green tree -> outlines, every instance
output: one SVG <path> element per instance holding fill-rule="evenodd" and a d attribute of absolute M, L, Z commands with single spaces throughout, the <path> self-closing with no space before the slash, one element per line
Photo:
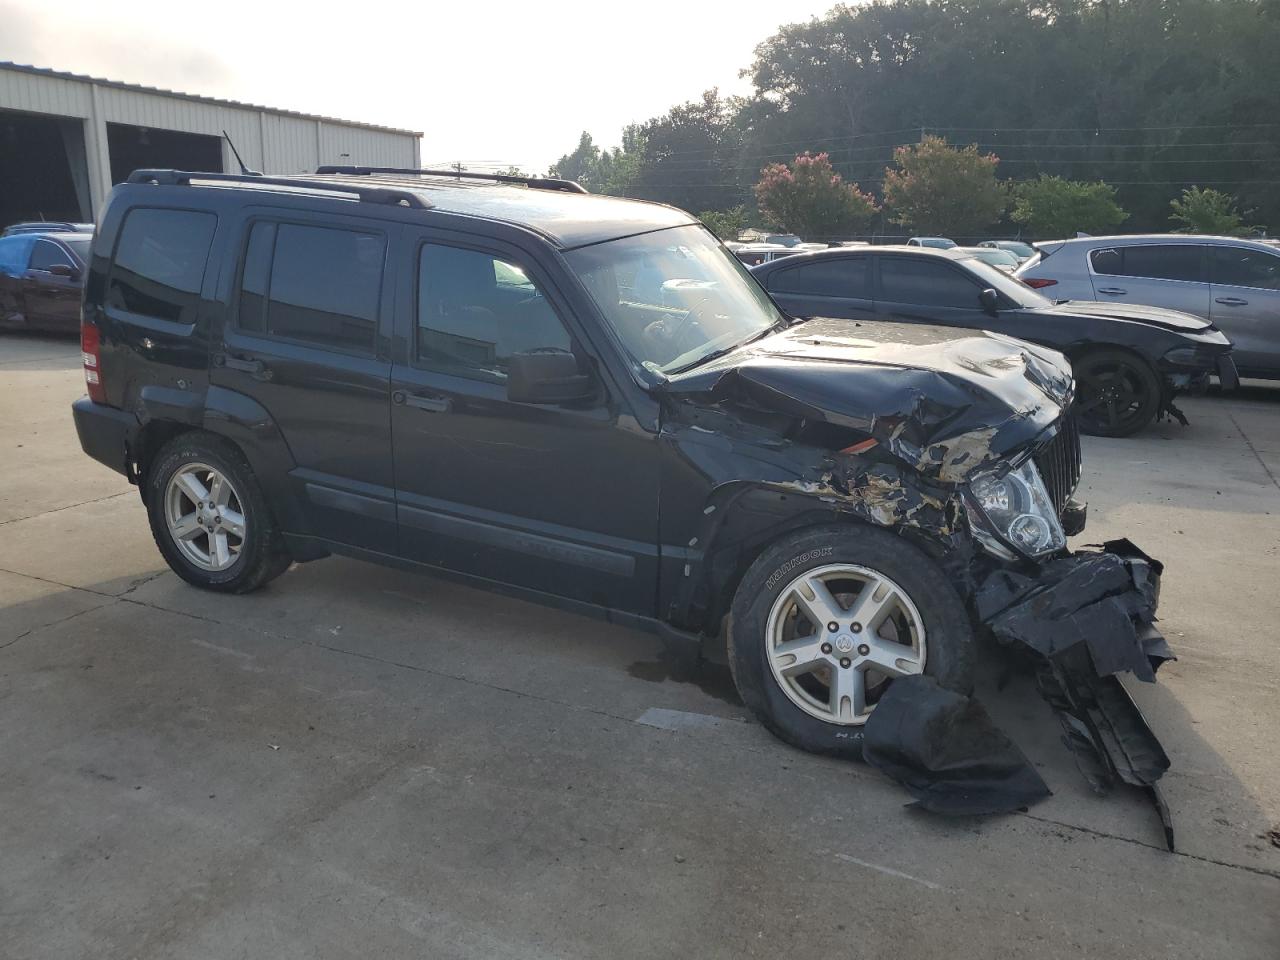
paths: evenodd
<path fill-rule="evenodd" d="M 707 209 L 722 210 L 740 203 L 746 191 L 737 174 L 737 161 L 741 146 L 741 137 L 735 121 L 738 104 L 731 99 L 721 98 L 716 89 L 705 91 L 701 98 L 674 107 L 665 114 L 641 124 L 635 134 L 639 159 L 634 168 L 629 195 L 671 204 L 690 211 Z"/>
<path fill-rule="evenodd" d="M 980 154 L 976 145 L 963 148 L 952 148 L 943 137 L 924 136 L 919 143 L 898 147 L 893 155 L 898 169 L 887 168 L 883 185 L 885 204 L 894 211 L 893 221 L 921 232 L 946 236 L 977 233 L 997 221 L 1008 205 L 1007 191 L 995 176 L 998 157 Z"/>
<path fill-rule="evenodd" d="M 869 221 L 879 209 L 873 198 L 860 190 L 856 184 L 847 183 L 833 170 L 827 153 L 812 155 L 806 152 L 795 157 L 790 165 L 775 163 L 763 168 L 754 191 L 760 211 L 772 226 L 801 236 L 807 240 L 836 239 L 855 232 Z"/>
<path fill-rule="evenodd" d="M 698 214 L 698 218 L 714 233 L 723 241 L 735 240 L 746 226 L 748 221 L 748 213 L 745 205 L 739 205 L 724 211 L 707 210 Z"/>
<path fill-rule="evenodd" d="M 1236 199 L 1263 221 L 1280 223 L 1280 125 L 1280 4 L 1273 0 L 904 0 L 838 4 L 825 16 L 783 26 L 758 47 L 747 75 L 756 87 L 740 118 L 746 154 L 764 158 L 778 152 L 778 144 L 797 141 L 819 144 L 846 178 L 868 185 L 892 157 L 892 150 L 922 128 L 1000 155 L 1000 175 L 1025 180 L 1046 172 L 1069 180 L 1114 182 L 1119 204 L 1132 215 L 1124 227 L 1142 230 L 1166 229 L 1170 199 L 1195 182 L 1243 180 Z"/>
<path fill-rule="evenodd" d="M 644 142 L 637 127 L 633 125 L 624 130 L 622 145 L 611 150 L 598 148 L 589 133 L 583 132 L 576 148 L 556 161 L 549 169 L 548 176 L 576 181 L 592 192 L 613 195 L 626 195 L 630 192 Z"/>
<path fill-rule="evenodd" d="M 1018 184 L 1013 190 L 1014 204 L 1011 219 L 1025 226 L 1033 236 L 1042 239 L 1054 239 L 1074 236 L 1076 232 L 1105 233 L 1115 228 L 1129 216 L 1115 201 L 1116 188 L 1102 182 L 1089 183 L 1066 180 L 1060 177 L 1042 174 L 1038 179 Z"/>
<path fill-rule="evenodd" d="M 1181 197 L 1170 202 L 1173 213 L 1169 219 L 1182 225 L 1178 232 L 1202 234 L 1241 236 L 1253 233 L 1255 228 L 1244 225 L 1242 214 L 1237 209 L 1235 199 L 1226 193 L 1209 188 L 1191 187 L 1183 190 Z"/>

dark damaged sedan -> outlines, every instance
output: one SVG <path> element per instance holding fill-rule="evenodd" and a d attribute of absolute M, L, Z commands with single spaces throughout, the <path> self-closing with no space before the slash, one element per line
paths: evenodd
<path fill-rule="evenodd" d="M 923 724 L 938 710 L 960 709 L 972 683 L 976 631 L 988 631 L 1039 660 L 1056 707 L 1105 753 L 1107 742 L 1087 731 L 1137 722 L 1113 674 L 1130 669 L 1147 679 L 1167 652 L 1152 626 L 1159 567 L 1126 543 L 1072 555 L 1065 538 L 1082 527 L 1085 509 L 1071 498 L 1081 471 L 1071 372 L 1062 354 L 993 333 L 892 323 L 788 319 L 707 229 L 673 208 L 586 195 L 566 182 L 349 168 L 290 180 L 143 170 L 112 193 L 93 246 L 81 337 L 89 395 L 73 405 L 83 449 L 138 483 L 158 548 L 177 575 L 200 587 L 234 594 L 258 588 L 290 567 L 334 552 L 425 569 L 691 641 L 727 634 L 728 655 L 743 701 L 778 736 L 805 749 L 859 757 L 880 712 Z M 908 748 L 910 723 L 892 722 L 878 740 L 903 738 L 899 764 L 927 763 Z M 1121 778 L 1159 775 L 1158 743 L 1148 769 L 1103 757 Z"/>
<path fill-rule="evenodd" d="M 1202 389 L 1215 374 L 1227 390 L 1239 385 L 1229 340 L 1210 321 L 1173 310 L 1124 304 L 1049 300 L 1020 281 L 962 251 L 888 246 L 811 252 L 752 269 L 780 306 L 797 317 L 826 316 L 854 319 L 882 319 L 994 330 L 1060 350 L 1071 360 L 1079 387 L 1076 411 L 1084 432 L 1105 436 L 1126 436 L 1138 432 L 1156 417 L 1167 414 L 1187 423 L 1173 401 L 1179 392 Z"/>

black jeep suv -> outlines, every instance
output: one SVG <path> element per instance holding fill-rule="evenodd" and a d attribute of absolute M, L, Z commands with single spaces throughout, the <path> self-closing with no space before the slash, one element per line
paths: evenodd
<path fill-rule="evenodd" d="M 88 394 L 73 406 L 84 451 L 138 483 L 157 545 L 175 573 L 196 586 L 235 593 L 255 589 L 298 562 L 334 553 L 415 565 L 690 640 L 727 633 L 731 666 L 744 701 L 780 736 L 808 749 L 856 753 L 862 725 L 895 678 L 922 673 L 963 691 L 972 667 L 976 585 L 997 574 L 1035 585 L 1039 569 L 1068 562 L 1065 537 L 1083 525 L 1083 508 L 1070 499 L 1081 469 L 1069 369 L 1060 353 L 995 334 L 918 325 L 786 318 L 741 264 L 697 220 L 666 206 L 587 195 L 574 183 L 343 167 L 292 178 L 140 170 L 113 192 L 94 238 L 84 304 L 82 343 Z"/>

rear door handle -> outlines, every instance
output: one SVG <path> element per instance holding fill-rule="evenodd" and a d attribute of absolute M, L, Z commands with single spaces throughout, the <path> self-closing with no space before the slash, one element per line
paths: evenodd
<path fill-rule="evenodd" d="M 253 358 L 243 358 L 231 356 L 220 356 L 221 364 L 227 368 L 248 373 L 258 379 L 267 380 L 272 379 L 272 372 L 262 360 Z"/>
<path fill-rule="evenodd" d="M 393 392 L 392 397 L 394 403 L 409 406 L 429 412 L 449 412 L 452 406 L 450 398 L 435 396 L 425 396 L 407 393 L 406 391 L 397 390 Z"/>
<path fill-rule="evenodd" d="M 1244 299 L 1236 297 L 1223 297 L 1214 299 L 1216 303 L 1228 306 L 1241 306 L 1248 305 L 1248 301 Z"/>
<path fill-rule="evenodd" d="M 1128 292 L 1124 288 L 1109 287 L 1105 288 L 1099 288 L 1097 292 L 1101 294 L 1112 295 L 1124 295 Z"/>

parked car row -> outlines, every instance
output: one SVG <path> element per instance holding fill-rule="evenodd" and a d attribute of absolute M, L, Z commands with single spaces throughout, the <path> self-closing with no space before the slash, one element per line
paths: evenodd
<path fill-rule="evenodd" d="M 1105 436 L 1124 436 L 1137 432 L 1162 412 L 1182 417 L 1173 402 L 1179 392 L 1204 386 L 1214 373 L 1229 387 L 1238 383 L 1229 340 L 1207 320 L 1176 311 L 1125 304 L 1089 302 L 1054 302 L 963 248 L 945 250 L 916 246 L 882 246 L 808 253 L 751 268 L 753 272 L 781 307 L 795 317 L 836 317 L 854 320 L 883 320 L 991 330 L 1061 350 L 1071 360 L 1078 384 L 1077 413 L 1084 431 Z"/>
<path fill-rule="evenodd" d="M 1244 376 L 1280 379 L 1280 249 L 1266 242 L 1224 237 L 1166 235 L 1134 235 L 1130 236 L 1094 237 L 1038 243 L 1038 255 L 1019 269 L 1017 277 L 1047 296 L 1169 308 L 1210 321 L 1233 341 L 1235 361 Z"/>

